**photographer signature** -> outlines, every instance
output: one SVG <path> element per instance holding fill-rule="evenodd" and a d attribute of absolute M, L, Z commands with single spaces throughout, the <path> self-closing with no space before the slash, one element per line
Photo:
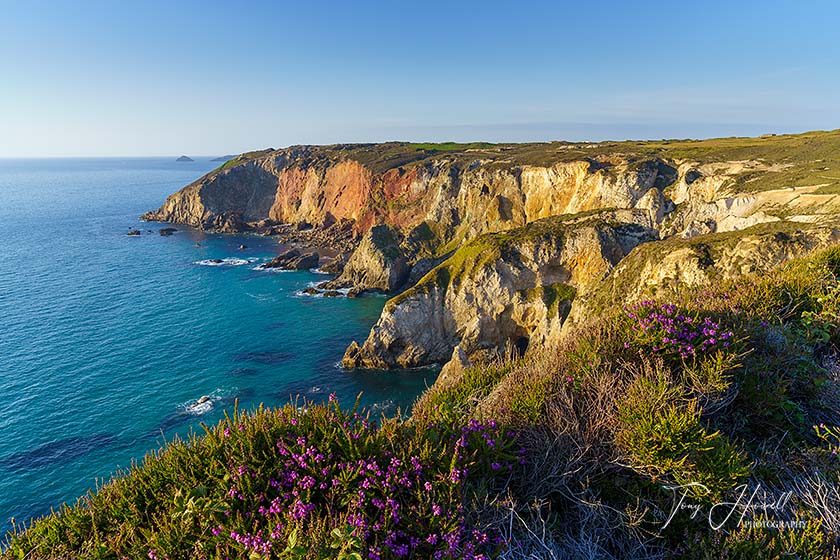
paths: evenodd
<path fill-rule="evenodd" d="M 689 483 L 684 485 L 668 486 L 664 487 L 673 493 L 674 501 L 669 515 L 662 528 L 667 528 L 678 512 L 683 511 L 691 511 L 690 519 L 694 519 L 703 514 L 704 508 L 708 507 L 707 516 L 710 527 L 714 530 L 718 530 L 728 522 L 739 512 L 738 524 L 742 524 L 748 513 L 758 511 L 765 512 L 782 512 L 790 502 L 793 496 L 793 492 L 785 492 L 767 501 L 768 493 L 763 491 L 760 483 L 750 491 L 749 485 L 743 484 L 738 486 L 733 489 L 737 496 L 733 501 L 727 501 L 706 505 L 689 500 L 689 495 L 699 490 L 706 493 L 710 493 L 710 489 L 701 483 Z"/>

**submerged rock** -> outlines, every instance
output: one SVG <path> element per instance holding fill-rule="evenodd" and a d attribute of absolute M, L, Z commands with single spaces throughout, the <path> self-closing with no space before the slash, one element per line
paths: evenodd
<path fill-rule="evenodd" d="M 135 229 L 131 229 L 127 234 L 129 236 L 137 236 L 141 235 L 141 234 L 140 230 Z"/>
<path fill-rule="evenodd" d="M 162 236 L 170 236 L 174 233 L 177 232 L 177 229 L 169 227 L 167 228 L 163 228 L 159 229 L 159 234 Z"/>

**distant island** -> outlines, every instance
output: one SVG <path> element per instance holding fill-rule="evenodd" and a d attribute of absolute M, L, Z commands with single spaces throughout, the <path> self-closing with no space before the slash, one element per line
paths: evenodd
<path fill-rule="evenodd" d="M 192 162 L 195 161 L 191 158 L 185 155 L 182 155 L 176 159 L 176 162 Z"/>
<path fill-rule="evenodd" d="M 209 161 L 216 162 L 224 162 L 228 161 L 238 156 L 234 155 L 224 155 L 212 159 Z"/>

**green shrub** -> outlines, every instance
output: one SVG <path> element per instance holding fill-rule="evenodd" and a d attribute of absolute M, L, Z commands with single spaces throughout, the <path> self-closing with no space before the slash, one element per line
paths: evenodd
<path fill-rule="evenodd" d="M 618 445 L 631 461 L 631 466 L 656 478 L 665 477 L 680 485 L 696 483 L 704 486 L 691 488 L 696 498 L 707 499 L 718 497 L 735 486 L 749 474 L 748 460 L 719 432 L 710 432 L 701 423 L 699 409 L 695 400 L 680 402 L 680 390 L 669 387 L 663 376 L 658 379 L 639 377 L 631 386 L 626 397 L 619 406 L 619 429 L 616 437 Z"/>
<path fill-rule="evenodd" d="M 458 412 L 462 418 L 468 417 L 479 401 L 488 396 L 501 380 L 512 370 L 513 364 L 509 362 L 504 364 L 490 364 L 486 366 L 476 366 L 464 370 L 457 379 L 435 385 L 422 396 L 415 405 L 413 411 L 413 415 L 434 419 L 443 418 L 449 412 Z"/>

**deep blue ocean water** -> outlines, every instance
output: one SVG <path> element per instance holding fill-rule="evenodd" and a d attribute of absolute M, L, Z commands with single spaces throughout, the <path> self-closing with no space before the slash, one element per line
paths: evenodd
<path fill-rule="evenodd" d="M 279 253 L 277 242 L 265 237 L 206 234 L 176 225 L 178 232 L 168 238 L 157 234 L 161 224 L 139 222 L 138 215 L 161 205 L 166 196 L 219 165 L 206 159 L 180 164 L 171 159 L 124 159 L 0 160 L 0 536 L 8 529 L 10 516 L 22 521 L 74 500 L 118 469 L 175 436 L 201 430 L 199 422 L 214 423 L 237 397 L 241 408 L 288 403 L 293 395 L 320 400 L 333 391 L 348 406 L 363 391 L 363 404 L 388 412 L 407 407 L 433 377 L 430 372 L 346 372 L 335 367 L 349 341 L 364 339 L 384 304 L 384 297 L 319 299 L 298 294 L 301 288 L 328 277 L 310 272 L 266 272 L 254 268 Z M 206 394 L 214 406 L 203 414 L 191 414 L 186 406 Z M 229 259 L 220 267 L 201 263 L 211 259 Z M 141 237 L 126 236 L 129 227 L 142 230 Z"/>

